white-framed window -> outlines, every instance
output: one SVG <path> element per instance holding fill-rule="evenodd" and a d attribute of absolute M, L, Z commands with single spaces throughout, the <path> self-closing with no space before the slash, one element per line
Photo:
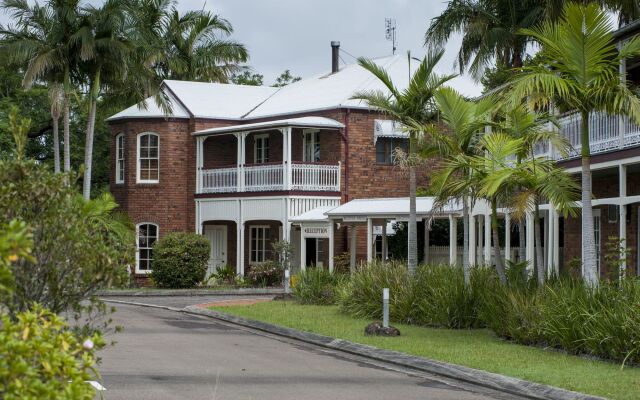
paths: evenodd
<path fill-rule="evenodd" d="M 270 234 L 270 230 L 269 226 L 250 226 L 250 235 L 249 239 L 250 245 L 250 258 L 249 260 L 251 264 L 260 263 L 267 261 L 268 249 L 268 243 Z"/>
<path fill-rule="evenodd" d="M 254 163 L 258 164 L 265 163 L 269 162 L 269 134 L 262 134 L 254 136 Z"/>
<path fill-rule="evenodd" d="M 153 245 L 159 236 L 159 228 L 157 224 L 144 222 L 146 223 L 141 223 L 136 226 L 136 273 L 149 273 L 152 271 L 153 257 Z"/>
<path fill-rule="evenodd" d="M 320 162 L 320 153 L 319 130 L 303 130 L 303 162 Z"/>
<path fill-rule="evenodd" d="M 138 135 L 137 146 L 137 183 L 159 183 L 159 135 L 152 133 L 142 133 Z"/>
<path fill-rule="evenodd" d="M 125 137 L 123 133 L 121 133 L 116 136 L 116 164 L 115 181 L 118 185 L 124 183 L 125 179 Z"/>

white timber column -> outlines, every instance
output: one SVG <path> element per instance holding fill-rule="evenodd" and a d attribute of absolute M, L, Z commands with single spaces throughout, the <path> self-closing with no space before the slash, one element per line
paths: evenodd
<path fill-rule="evenodd" d="M 619 238 L 625 251 L 621 253 L 620 278 L 623 278 L 626 274 L 626 255 L 627 251 L 626 218 L 626 205 L 621 203 L 619 205 Z M 622 201 L 627 195 L 627 169 L 626 165 L 619 165 L 619 196 Z"/>
<path fill-rule="evenodd" d="M 527 212 L 526 217 L 526 259 L 528 263 L 527 269 L 533 269 L 533 262 L 535 251 L 534 244 L 535 246 L 534 235 L 534 227 L 533 212 Z"/>
<path fill-rule="evenodd" d="M 449 261 L 450 265 L 457 265 L 457 220 L 454 216 L 450 214 L 449 217 L 449 257 Z"/>
<path fill-rule="evenodd" d="M 304 228 L 305 227 L 301 226 L 301 230 L 300 251 L 300 261 L 301 271 L 305 271 L 306 269 L 306 237 L 304 233 Z"/>
<path fill-rule="evenodd" d="M 334 226 L 333 221 L 330 220 L 329 223 L 328 231 L 329 249 L 329 257 L 328 261 L 329 265 L 329 272 L 333 272 L 334 266 Z"/>
<path fill-rule="evenodd" d="M 485 214 L 484 219 L 484 245 L 483 249 L 484 251 L 484 261 L 486 265 L 491 265 L 491 219 L 490 214 Z"/>
<path fill-rule="evenodd" d="M 196 193 L 202 193 L 203 187 L 202 171 L 203 167 L 203 145 L 205 137 L 197 137 L 196 140 Z"/>
<path fill-rule="evenodd" d="M 473 266 L 477 264 L 477 260 L 476 253 L 477 249 L 476 244 L 476 229 L 475 225 L 476 217 L 472 215 L 469 215 L 469 264 Z"/>
<path fill-rule="evenodd" d="M 484 215 L 477 215 L 477 254 L 476 263 L 483 264 L 484 252 L 484 230 L 483 226 L 484 222 Z M 477 262 L 478 259 L 483 261 Z"/>
<path fill-rule="evenodd" d="M 372 220 L 371 218 L 367 218 L 367 262 L 372 262 L 373 258 L 372 246 L 373 240 L 373 231 L 372 233 L 373 227 Z"/>
<path fill-rule="evenodd" d="M 235 135 L 238 139 L 237 170 L 237 183 L 236 183 L 239 192 L 244 191 L 244 165 L 246 162 L 246 140 L 247 132 L 241 132 Z"/>
<path fill-rule="evenodd" d="M 286 127 L 281 130 L 283 137 L 283 182 L 286 190 L 290 190 L 292 186 L 292 151 L 291 147 L 292 139 L 292 127 Z"/>
<path fill-rule="evenodd" d="M 388 252 L 387 231 L 387 220 L 385 219 L 383 220 L 382 233 L 382 258 L 383 262 L 387 260 L 388 256 Z"/>
<path fill-rule="evenodd" d="M 512 261 L 511 252 L 511 225 L 510 214 L 506 211 L 504 215 L 505 221 L 505 260 L 508 261 Z"/>
<path fill-rule="evenodd" d="M 237 237 L 236 239 L 237 247 L 236 251 L 237 255 L 237 273 L 244 277 L 244 248 L 245 244 L 244 225 L 241 220 L 237 225 Z"/>
<path fill-rule="evenodd" d="M 553 239 L 554 237 L 553 244 L 553 253 L 552 258 L 553 262 L 553 266 L 555 274 L 558 275 L 559 273 L 560 258 L 559 257 L 560 253 L 559 251 L 560 245 L 559 247 L 560 241 L 560 235 L 559 223 L 560 225 L 559 215 L 558 211 L 554 209 L 553 214 Z"/>
<path fill-rule="evenodd" d="M 349 226 L 350 234 L 351 238 L 350 239 L 350 272 L 352 275 L 355 271 L 356 266 L 357 246 L 357 228 L 355 224 Z"/>
<path fill-rule="evenodd" d="M 430 260 L 429 248 L 430 236 L 430 229 L 431 227 L 429 222 L 425 217 L 424 222 L 424 241 L 423 250 L 424 254 L 423 259 L 423 264 L 428 265 Z"/>
<path fill-rule="evenodd" d="M 552 233 L 551 235 L 552 226 L 550 220 L 551 212 L 550 210 L 544 217 L 544 223 L 543 227 L 544 231 L 544 235 L 545 235 L 543 244 L 544 248 L 543 257 L 543 267 L 548 274 L 551 268 L 550 266 L 551 262 L 551 254 L 550 250 L 552 241 Z"/>

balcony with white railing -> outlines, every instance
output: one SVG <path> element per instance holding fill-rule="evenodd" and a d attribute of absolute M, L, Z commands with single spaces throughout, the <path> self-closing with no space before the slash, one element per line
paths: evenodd
<path fill-rule="evenodd" d="M 640 127 L 632 121 L 627 116 L 613 116 L 600 112 L 589 115 L 590 153 L 595 154 L 619 150 L 640 145 Z M 579 157 L 581 153 L 581 131 L 582 119 L 580 113 L 572 113 L 561 116 L 558 120 L 559 128 L 561 133 L 569 142 L 571 146 L 567 159 Z M 544 156 L 559 160 L 565 159 L 562 155 L 547 142 L 541 142 L 536 145 L 535 152 L 535 156 Z"/>
<path fill-rule="evenodd" d="M 286 163 L 275 163 L 244 165 L 237 167 L 231 167 L 204 169 L 198 170 L 198 183 L 197 194 L 207 194 L 245 192 L 299 191 L 304 192 L 340 192 L 340 164 L 305 163 L 295 162 L 290 165 Z"/>

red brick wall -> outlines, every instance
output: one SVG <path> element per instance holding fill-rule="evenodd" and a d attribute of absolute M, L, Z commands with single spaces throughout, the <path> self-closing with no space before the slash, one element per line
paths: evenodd
<path fill-rule="evenodd" d="M 204 142 L 203 147 L 203 167 L 206 169 L 227 166 L 235 166 L 237 163 L 237 140 L 235 136 L 231 135 L 224 135 L 220 136 L 207 138 Z"/>

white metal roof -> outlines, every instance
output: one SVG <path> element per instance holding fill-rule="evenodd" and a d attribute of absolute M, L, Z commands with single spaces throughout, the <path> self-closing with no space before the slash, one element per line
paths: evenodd
<path fill-rule="evenodd" d="M 171 95 L 168 99 L 171 106 L 172 113 L 170 115 L 166 115 L 162 109 L 157 104 L 154 97 L 149 97 L 142 102 L 129 107 L 106 119 L 110 121 L 129 118 L 160 118 L 169 116 L 173 118 L 190 118 L 188 111 L 183 108 Z"/>
<path fill-rule="evenodd" d="M 390 218 L 399 217 L 408 217 L 409 213 L 409 197 L 404 197 L 400 198 L 388 198 L 356 199 L 344 204 L 325 213 L 330 218 L 342 218 L 352 216 L 373 217 L 386 217 Z M 416 200 L 416 214 L 421 217 L 436 215 L 458 214 L 462 207 L 452 202 L 439 209 L 434 208 L 435 202 L 435 198 L 431 197 L 418 197 Z"/>
<path fill-rule="evenodd" d="M 224 127 L 212 128 L 195 132 L 192 134 L 197 136 L 204 135 L 220 134 L 240 131 L 257 130 L 264 130 L 277 127 L 293 126 L 298 127 L 309 127 L 329 129 L 339 129 L 345 126 L 341 123 L 330 118 L 320 117 L 301 117 L 299 118 L 294 118 L 277 120 L 255 123 L 235 125 Z"/>

